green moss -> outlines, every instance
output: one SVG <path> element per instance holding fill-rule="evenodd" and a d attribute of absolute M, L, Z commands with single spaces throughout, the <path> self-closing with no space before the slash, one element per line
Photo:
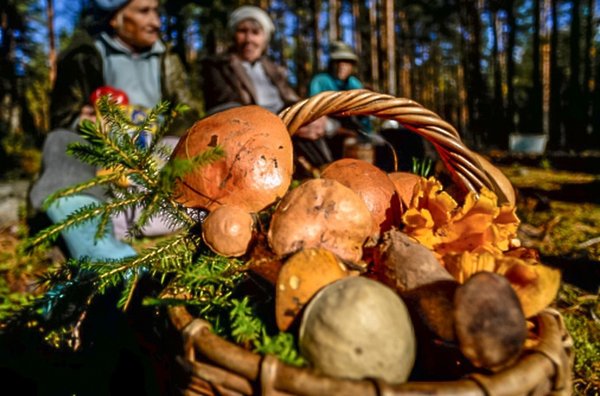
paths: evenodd
<path fill-rule="evenodd" d="M 591 295 L 571 285 L 566 284 L 562 287 L 557 300 L 557 304 L 562 313 L 567 329 L 573 340 L 575 354 L 573 371 L 574 383 L 574 393 L 582 395 L 600 395 L 600 295 Z"/>
<path fill-rule="evenodd" d="M 592 194 L 581 194 L 580 203 L 573 196 L 576 191 L 594 191 L 585 187 L 597 184 L 600 176 L 598 175 L 516 166 L 501 169 L 509 178 L 518 191 L 517 212 L 523 226 L 531 226 L 540 231 L 540 235 L 527 242 L 529 247 L 535 248 L 544 256 L 561 257 L 568 266 L 569 260 L 585 259 L 589 266 L 600 266 L 600 242 L 595 242 L 600 228 L 600 207 Z M 573 394 L 578 395 L 600 395 L 600 288 L 595 294 L 564 283 L 554 304 L 563 316 L 567 329 L 573 340 L 574 355 L 573 378 Z M 592 267 L 587 267 L 591 274 Z M 544 197 L 548 198 L 544 205 Z"/>

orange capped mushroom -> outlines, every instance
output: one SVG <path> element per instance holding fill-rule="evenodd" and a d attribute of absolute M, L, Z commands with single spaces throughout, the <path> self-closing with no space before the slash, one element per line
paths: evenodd
<path fill-rule="evenodd" d="M 348 275 L 345 267 L 337 257 L 327 249 L 319 248 L 313 248 L 300 251 L 291 256 L 283 265 L 277 278 L 275 307 L 276 311 L 276 322 L 279 329 L 283 331 L 288 329 L 304 306 L 322 287 Z"/>
<path fill-rule="evenodd" d="M 225 156 L 217 161 L 197 168 L 178 181 L 175 190 L 176 201 L 188 207 L 212 210 L 224 204 L 231 204 L 245 209 L 249 212 L 257 212 L 263 209 L 285 194 L 291 182 L 293 167 L 293 152 L 291 139 L 287 130 L 281 119 L 264 108 L 254 105 L 249 105 L 226 110 L 203 119 L 195 123 L 181 139 L 175 148 L 172 157 L 190 159 L 209 148 L 219 146 L 223 148 Z"/>
<path fill-rule="evenodd" d="M 310 179 L 289 192 L 278 205 L 272 216 L 268 234 L 268 241 L 274 253 L 280 256 L 288 255 L 302 249 L 317 247 L 327 248 L 344 260 L 358 262 L 362 257 L 362 246 L 371 233 L 373 220 L 371 215 L 366 205 L 359 195 L 339 182 L 325 179 Z"/>
<path fill-rule="evenodd" d="M 225 205 L 217 208 L 208 214 L 203 223 L 202 230 L 202 236 L 204 241 L 211 250 L 218 254 L 228 257 L 237 257 L 245 254 L 252 239 L 253 223 L 253 217 L 246 211 L 238 207 L 229 205 Z"/>
<path fill-rule="evenodd" d="M 354 191 L 363 199 L 373 218 L 372 234 L 371 237 L 374 241 L 378 240 L 380 235 L 391 228 L 399 217 L 400 206 L 398 197 L 394 185 L 385 172 L 368 162 L 356 159 L 346 158 L 332 162 L 324 169 L 321 175 L 322 178 L 335 180 Z"/>
<path fill-rule="evenodd" d="M 404 208 L 410 207 L 409 206 L 413 196 L 414 190 L 415 185 L 423 178 L 416 174 L 408 172 L 399 172 L 394 172 L 388 173 L 388 176 L 394 185 L 399 198 Z"/>

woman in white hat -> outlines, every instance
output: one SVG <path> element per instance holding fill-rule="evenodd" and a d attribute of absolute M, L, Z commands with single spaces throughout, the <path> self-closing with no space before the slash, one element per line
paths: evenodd
<path fill-rule="evenodd" d="M 232 44 L 226 52 L 205 58 L 202 62 L 203 83 L 202 88 L 206 113 L 211 114 L 237 106 L 255 104 L 275 113 L 297 102 L 300 98 L 288 82 L 286 69 L 274 63 L 266 54 L 270 39 L 274 32 L 274 25 L 268 14 L 257 6 L 241 6 L 231 13 L 228 23 L 232 36 Z M 325 134 L 326 117 L 323 117 L 299 129 L 294 136 L 310 140 L 317 140 Z"/>
<path fill-rule="evenodd" d="M 265 55 L 271 37 L 274 31 L 273 22 L 265 11 L 255 6 L 241 6 L 230 15 L 228 26 L 232 35 L 232 46 L 224 53 L 206 58 L 202 61 L 203 85 L 203 90 L 206 112 L 210 114 L 232 107 L 242 105 L 256 104 L 276 113 L 285 107 L 298 101 L 299 97 L 287 82 L 287 73 L 285 69 L 277 65 Z"/>

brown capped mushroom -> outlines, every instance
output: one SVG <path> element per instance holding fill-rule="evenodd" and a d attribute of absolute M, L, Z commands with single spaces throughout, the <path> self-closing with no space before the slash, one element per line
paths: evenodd
<path fill-rule="evenodd" d="M 417 174 L 406 172 L 399 172 L 394 172 L 388 173 L 388 176 L 393 183 L 400 200 L 404 208 L 408 208 L 412 199 L 413 194 L 415 185 L 423 178 Z"/>
<path fill-rule="evenodd" d="M 291 139 L 287 130 L 280 118 L 262 107 L 253 105 L 233 108 L 207 117 L 195 123 L 181 139 L 175 148 L 172 157 L 189 159 L 212 147 L 219 146 L 223 148 L 226 156 L 213 163 L 200 167 L 185 175 L 176 185 L 175 194 L 176 200 L 185 206 L 210 210 L 225 204 L 229 204 L 244 208 L 249 212 L 258 212 L 285 194 L 290 184 L 293 168 L 293 155 Z"/>
<path fill-rule="evenodd" d="M 236 257 L 244 255 L 247 251 L 252 238 L 253 224 L 253 219 L 251 215 L 243 209 L 236 206 L 229 205 L 225 205 L 216 208 L 206 217 L 202 225 L 202 235 L 203 239 L 209 248 L 216 253 L 226 257 Z"/>
<path fill-rule="evenodd" d="M 433 252 L 398 230 L 394 229 L 387 232 L 376 256 L 377 273 L 382 281 L 396 289 L 407 304 L 416 329 L 420 347 L 418 353 L 417 367 L 431 375 L 461 375 L 466 363 L 485 369 L 496 370 L 503 368 L 517 357 L 523 347 L 526 336 L 525 317 L 518 297 L 506 278 L 490 272 L 482 272 L 461 284 L 438 262 Z M 441 360 L 440 355 L 446 356 L 449 360 Z"/>
<path fill-rule="evenodd" d="M 371 239 L 376 242 L 382 233 L 390 229 L 399 220 L 400 204 L 394 185 L 385 172 L 373 165 L 365 161 L 349 158 L 345 158 L 333 162 L 326 167 L 321 174 L 321 178 L 336 180 L 355 192 L 363 199 L 373 218 L 373 225 Z"/>
<path fill-rule="evenodd" d="M 288 192 L 278 205 L 272 216 L 268 234 L 268 242 L 275 254 L 282 256 L 290 254 L 300 250 L 315 247 L 322 247 L 331 251 L 343 260 L 354 262 L 361 260 L 363 251 L 362 246 L 372 231 L 372 217 L 366 205 L 359 195 L 335 180 L 319 179 L 310 179 Z"/>
<path fill-rule="evenodd" d="M 497 371 L 513 363 L 519 356 L 523 349 L 527 334 L 526 320 L 517 296 L 506 278 L 500 275 L 486 271 L 482 271 L 475 274 L 464 284 L 457 289 L 454 299 L 454 318 L 456 334 L 461 351 L 475 367 L 486 368 Z"/>

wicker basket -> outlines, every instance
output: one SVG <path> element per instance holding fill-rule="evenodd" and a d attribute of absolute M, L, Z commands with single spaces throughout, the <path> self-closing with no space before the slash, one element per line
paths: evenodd
<path fill-rule="evenodd" d="M 487 375 L 475 373 L 455 381 L 410 382 L 392 385 L 378 380 L 347 380 L 320 375 L 309 369 L 289 366 L 273 356 L 261 356 L 225 340 L 211 332 L 209 322 L 193 317 L 183 306 L 169 307 L 169 321 L 183 337 L 183 353 L 175 358 L 187 379 L 178 391 L 185 395 L 345 395 L 387 395 L 391 396 L 412 395 L 570 395 L 572 390 L 571 373 L 573 362 L 572 341 L 558 312 L 548 308 L 532 319 L 539 341 L 535 346 L 526 350 L 515 364 L 499 372 Z M 369 115 L 396 120 L 405 127 L 427 139 L 435 148 L 454 182 L 467 191 L 478 192 L 483 185 L 495 192 L 501 202 L 507 199 L 490 173 L 483 169 L 475 154 L 464 145 L 455 129 L 435 114 L 413 101 L 364 90 L 353 90 L 341 92 L 325 92 L 285 109 L 280 115 L 292 135 L 300 127 L 324 115 L 350 116 L 355 115 Z"/>

